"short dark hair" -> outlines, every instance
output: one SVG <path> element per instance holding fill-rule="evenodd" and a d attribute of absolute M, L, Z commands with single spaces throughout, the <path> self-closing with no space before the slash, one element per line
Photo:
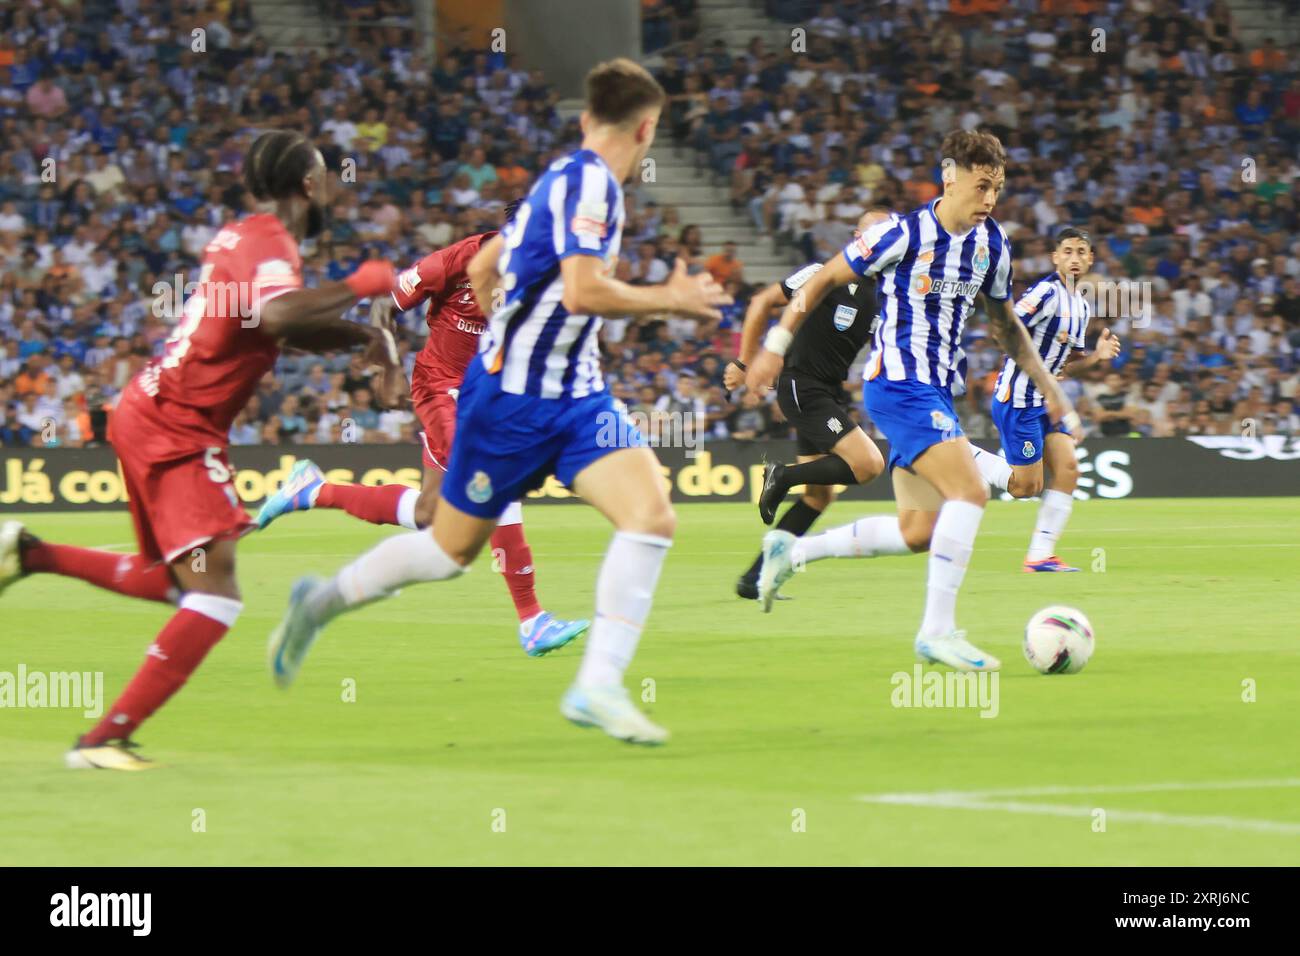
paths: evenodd
<path fill-rule="evenodd" d="M 316 148 L 302 133 L 285 130 L 274 130 L 263 133 L 256 138 L 244 157 L 242 174 L 245 187 L 259 201 L 287 198 L 302 192 L 302 182 L 315 163 Z"/>
<path fill-rule="evenodd" d="M 1058 247 L 1065 241 L 1069 239 L 1079 239 L 1087 243 L 1090 248 L 1092 244 L 1090 236 L 1086 231 L 1081 228 L 1072 226 L 1068 226 L 1061 229 L 1057 234 L 1055 238 L 1055 246 Z"/>
<path fill-rule="evenodd" d="M 943 141 L 941 151 L 943 160 L 951 159 L 961 168 L 972 169 L 978 166 L 985 166 L 997 169 L 1004 169 L 1007 164 L 1006 153 L 999 139 L 991 133 L 971 130 L 957 130 L 948 134 Z"/>
<path fill-rule="evenodd" d="M 515 218 L 519 209 L 523 203 L 523 199 L 515 199 L 506 203 L 503 210 L 502 225 L 512 222 Z"/>
<path fill-rule="evenodd" d="M 662 106 L 666 98 L 665 91 L 655 78 L 643 67 L 629 59 L 620 57 L 597 65 L 588 73 L 585 82 L 587 111 L 598 123 L 616 125 L 628 122 L 646 109 Z"/>

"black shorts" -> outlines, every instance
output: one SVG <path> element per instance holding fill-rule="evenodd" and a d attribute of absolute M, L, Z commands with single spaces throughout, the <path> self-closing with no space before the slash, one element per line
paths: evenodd
<path fill-rule="evenodd" d="M 795 428 L 797 436 L 797 454 L 806 455 L 827 454 L 847 432 L 856 426 L 849 408 L 849 399 L 842 383 L 831 383 L 789 371 L 783 371 L 777 382 L 777 401 L 784 415 Z"/>

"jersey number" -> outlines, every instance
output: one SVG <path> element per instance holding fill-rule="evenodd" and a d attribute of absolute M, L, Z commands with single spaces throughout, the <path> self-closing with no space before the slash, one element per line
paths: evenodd
<path fill-rule="evenodd" d="M 512 252 L 522 244 L 526 231 L 531 212 L 531 206 L 525 202 L 518 210 L 509 235 L 504 242 L 503 252 L 499 259 L 498 270 L 502 277 L 502 282 L 500 287 L 508 292 L 514 288 L 517 283 L 517 277 L 510 272 L 510 261 Z"/>
<path fill-rule="evenodd" d="M 211 277 L 213 267 L 211 263 L 203 265 L 198 282 L 199 288 L 184 304 L 180 323 L 175 331 L 166 341 L 161 367 L 165 369 L 178 367 L 191 346 L 190 338 L 197 331 L 206 311 L 206 298 L 202 291 Z"/>
<path fill-rule="evenodd" d="M 211 447 L 206 450 L 204 457 L 204 464 L 208 471 L 208 478 L 216 484 L 227 484 L 231 478 L 231 471 L 225 462 L 221 460 L 222 451 L 221 447 Z"/>

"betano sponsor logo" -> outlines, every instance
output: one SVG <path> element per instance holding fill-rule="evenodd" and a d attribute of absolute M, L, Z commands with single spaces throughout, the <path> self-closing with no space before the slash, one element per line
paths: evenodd
<path fill-rule="evenodd" d="M 917 294 L 926 295 L 934 295 L 958 297 L 963 296 L 974 296 L 980 291 L 982 280 L 963 281 L 947 279 L 932 279 L 929 275 L 923 274 L 918 276 L 914 282 L 913 289 Z"/>

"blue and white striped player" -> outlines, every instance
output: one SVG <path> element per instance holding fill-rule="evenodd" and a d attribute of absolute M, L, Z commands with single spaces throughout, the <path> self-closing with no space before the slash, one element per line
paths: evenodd
<path fill-rule="evenodd" d="M 1044 397 L 1027 373 L 1011 358 L 1007 356 L 995 386 L 990 412 L 999 432 L 1004 458 L 970 445 L 977 467 L 989 483 L 1019 499 L 1042 495 L 1037 521 L 1023 566 L 1025 572 L 1074 572 L 1055 554 L 1056 543 L 1069 518 L 1078 477 L 1075 442 L 1059 423 L 1053 423 L 1046 413 Z M 1055 270 L 1034 283 L 1015 305 L 1016 314 L 1025 326 L 1044 365 L 1054 376 L 1081 374 L 1119 355 L 1120 342 L 1104 327 L 1093 353 L 1085 357 L 1085 339 L 1092 311 L 1087 297 L 1079 292 L 1078 279 L 1090 270 L 1094 256 L 1088 233 L 1072 226 L 1059 231 L 1052 257 Z M 1044 465 L 1050 474 L 1045 492 Z"/>
<path fill-rule="evenodd" d="M 306 577 L 294 585 L 288 611 L 268 646 L 273 676 L 282 687 L 291 682 L 321 627 L 339 613 L 386 596 L 406 584 L 451 578 L 462 574 L 483 548 L 505 508 L 554 475 L 607 517 L 616 530 L 596 583 L 596 612 L 579 674 L 561 701 L 561 714 L 581 726 L 598 726 L 617 739 L 644 744 L 662 743 L 669 735 L 634 706 L 622 681 L 639 642 L 676 523 L 655 456 L 604 385 L 596 339 L 603 314 L 634 315 L 667 312 L 714 319 L 731 299 L 707 273 L 688 277 L 683 262 L 663 285 L 635 287 L 612 278 L 624 220 L 622 183 L 638 170 L 652 143 L 666 94 L 648 72 L 627 58 L 599 64 L 588 74 L 582 148 L 554 162 L 533 186 L 512 224 L 483 246 L 467 267 L 473 290 L 490 322 L 481 353 L 471 362 L 458 397 L 455 439 L 431 530 L 392 537 L 326 581 Z"/>
<path fill-rule="evenodd" d="M 759 582 L 760 598 L 768 610 L 776 591 L 798 567 L 827 557 L 872 557 L 930 551 L 925 612 L 913 644 L 920 659 L 967 670 L 997 670 L 1000 661 L 971 644 L 955 622 L 956 601 L 988 497 L 988 487 L 976 467 L 951 401 L 963 329 L 978 297 L 982 297 L 994 335 L 1044 393 L 1051 418 L 1078 432 L 1078 417 L 1053 376 L 1047 371 L 1010 305 L 1012 270 L 1010 242 L 990 214 L 1005 181 L 1005 152 L 995 136 L 975 131 L 956 131 L 944 139 L 943 194 L 930 204 L 872 227 L 814 275 L 766 337 L 765 350 L 749 367 L 746 383 L 753 389 L 776 376 L 795 330 L 830 288 L 863 278 L 877 278 L 882 319 L 865 373 L 864 400 L 866 413 L 888 439 L 898 517 L 871 516 L 815 536 L 798 539 L 776 530 L 764 538 L 765 559 Z"/>

